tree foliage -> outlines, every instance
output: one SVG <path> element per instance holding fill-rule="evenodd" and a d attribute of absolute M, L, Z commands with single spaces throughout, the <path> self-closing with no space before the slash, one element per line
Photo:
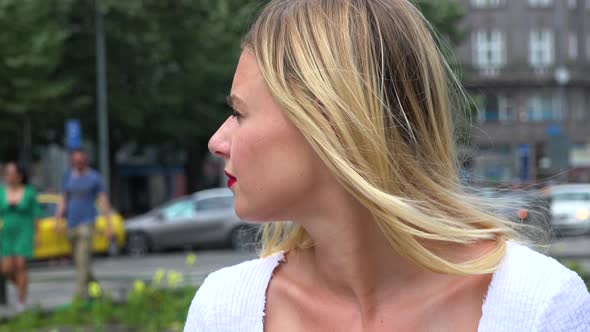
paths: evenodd
<path fill-rule="evenodd" d="M 193 163 L 198 163 L 204 151 L 205 142 L 226 115 L 224 105 L 240 50 L 240 41 L 256 10 L 268 1 L 264 0 L 1 0 L 0 5 L 0 77 L 3 82 L 0 87 L 0 135 L 17 134 L 22 126 L 19 117 L 30 114 L 38 120 L 33 125 L 37 143 L 42 144 L 51 139 L 61 143 L 64 120 L 70 116 L 82 120 L 84 137 L 93 140 L 96 132 L 95 17 L 96 1 L 104 15 L 107 62 L 108 101 L 112 152 L 129 141 L 159 146 L 164 150 L 188 150 Z M 446 39 L 454 43 L 460 40 L 461 32 L 458 26 L 462 14 L 461 7 L 453 2 L 434 0 L 414 0 L 420 9 Z"/>
<path fill-rule="evenodd" d="M 460 27 L 460 23 L 464 15 L 464 9 L 462 5 L 455 1 L 449 0 L 412 0 L 415 4 L 430 23 L 434 29 L 440 36 L 448 41 L 450 45 L 455 46 L 459 44 L 463 39 L 465 35 L 465 31 Z"/>
<path fill-rule="evenodd" d="M 10 137 L 14 139 L 4 140 L 4 144 L 13 144 L 23 140 L 23 124 L 30 121 L 40 127 L 48 118 L 54 118 L 59 111 L 63 98 L 73 89 L 74 79 L 61 74 L 58 69 L 61 64 L 65 41 L 70 34 L 65 14 L 69 11 L 70 1 L 2 0 L 0 4 L 0 60 L 0 114 L 2 118 L 0 122 L 0 134 L 4 137 Z"/>

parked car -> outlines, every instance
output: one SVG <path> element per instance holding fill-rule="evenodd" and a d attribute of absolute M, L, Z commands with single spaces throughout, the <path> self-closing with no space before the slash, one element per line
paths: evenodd
<path fill-rule="evenodd" d="M 571 184 L 567 185 L 557 185 L 546 188 L 546 194 L 549 200 L 551 215 L 551 224 L 553 232 L 558 236 L 579 235 L 590 234 L 590 184 Z"/>
<path fill-rule="evenodd" d="M 71 248 L 66 234 L 57 235 L 55 231 L 55 225 L 56 221 L 54 215 L 60 195 L 56 194 L 46 194 L 40 193 L 37 198 L 43 209 L 44 215 L 40 222 L 38 230 L 39 241 L 35 244 L 34 248 L 33 259 L 39 260 L 71 255 Z M 106 218 L 100 214 L 95 221 L 95 228 L 92 251 L 96 254 L 116 254 L 122 250 L 125 244 L 125 235 L 124 222 L 121 215 L 114 211 L 111 213 L 111 221 L 113 229 L 114 239 L 112 246 L 106 235 Z M 65 230 L 65 221 L 59 221 L 64 224 Z"/>
<path fill-rule="evenodd" d="M 233 200 L 233 194 L 228 188 L 217 188 L 200 191 L 192 195 L 179 198 L 172 201 L 143 215 L 128 219 L 125 225 L 127 236 L 127 252 L 132 255 L 142 255 L 150 251 L 156 251 L 167 248 L 176 248 L 198 246 L 218 246 L 244 249 L 253 244 L 257 226 L 241 221 L 234 211 Z"/>

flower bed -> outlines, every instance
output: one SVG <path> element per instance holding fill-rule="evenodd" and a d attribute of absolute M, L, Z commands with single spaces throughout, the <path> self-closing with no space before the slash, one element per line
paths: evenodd
<path fill-rule="evenodd" d="M 188 310 L 197 288 L 193 286 L 181 286 L 184 278 L 182 273 L 173 270 L 167 271 L 159 268 L 155 273 L 151 282 L 147 284 L 141 280 L 135 280 L 132 289 L 128 290 L 123 301 L 115 302 L 109 294 L 105 294 L 98 283 L 94 282 L 89 284 L 88 291 L 93 300 L 87 301 L 74 301 L 69 304 L 46 313 L 39 308 L 34 308 L 5 321 L 0 323 L 0 332 L 28 331 L 73 332 L 99 331 L 120 332 L 143 331 L 148 332 L 173 331 L 182 331 Z M 188 254 L 186 260 L 186 264 L 189 269 L 197 262 L 195 254 Z"/>
<path fill-rule="evenodd" d="M 75 301 L 68 305 L 51 312 L 44 313 L 40 310 L 30 310 L 11 319 L 0 325 L 0 332 L 17 331 L 49 331 L 53 332 L 80 331 L 181 331 L 183 326 L 190 303 L 196 291 L 195 287 L 184 287 L 172 289 L 146 287 L 141 291 L 135 289 L 129 295 L 125 303 L 115 303 L 107 296 L 101 295 L 88 302 Z"/>

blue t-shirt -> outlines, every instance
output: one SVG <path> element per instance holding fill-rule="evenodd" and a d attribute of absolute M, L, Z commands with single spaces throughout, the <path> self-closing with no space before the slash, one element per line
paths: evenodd
<path fill-rule="evenodd" d="M 68 171 L 65 176 L 63 186 L 66 202 L 66 211 L 67 227 L 73 227 L 88 223 L 94 223 L 97 216 L 96 201 L 98 194 L 104 192 L 104 187 L 100 174 L 94 170 L 90 169 L 80 176 L 76 176 L 72 170 Z"/>

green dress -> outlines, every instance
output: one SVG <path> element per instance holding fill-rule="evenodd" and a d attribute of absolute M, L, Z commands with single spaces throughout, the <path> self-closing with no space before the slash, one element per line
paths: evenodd
<path fill-rule="evenodd" d="M 5 187 L 0 187 L 0 257 L 13 256 L 19 256 L 31 259 L 33 255 L 33 233 L 35 220 L 41 216 L 42 212 L 41 207 L 36 198 L 36 191 L 30 186 L 26 186 L 21 201 L 14 206 L 10 206 L 7 199 Z"/>

